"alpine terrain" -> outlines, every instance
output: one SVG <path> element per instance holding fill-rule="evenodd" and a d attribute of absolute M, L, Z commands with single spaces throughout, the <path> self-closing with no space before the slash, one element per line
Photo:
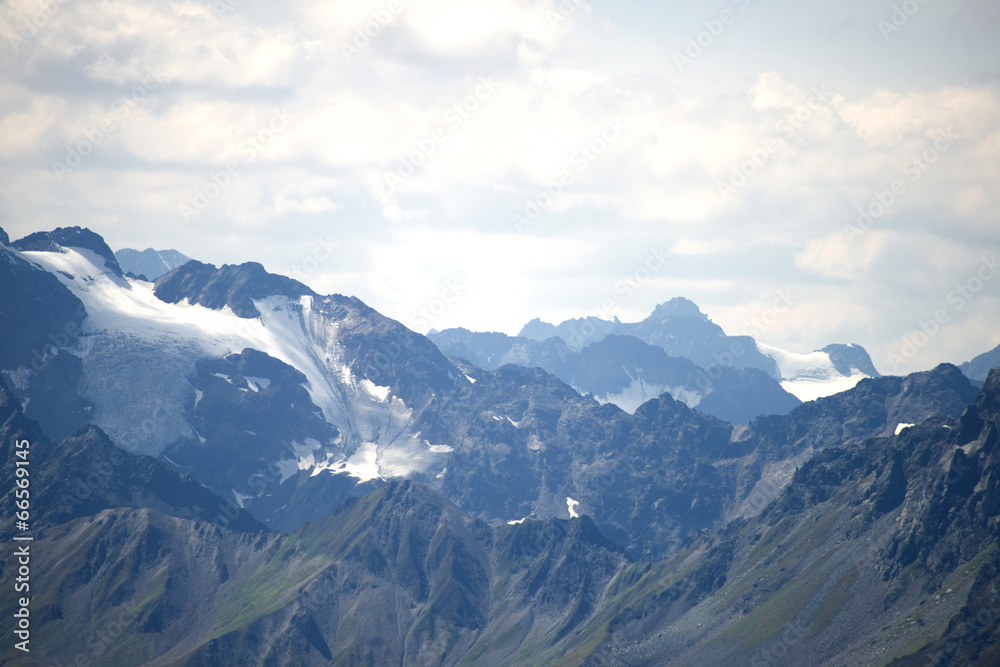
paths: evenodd
<path fill-rule="evenodd" d="M 554 324 L 532 319 L 517 336 L 452 329 L 421 336 L 350 295 L 323 294 L 254 262 L 216 267 L 171 251 L 113 251 L 97 233 L 69 226 L 11 241 L 0 229 L 0 446 L 3 450 L 0 536 L 8 546 L 0 575 L 0 633 L 10 639 L 30 630 L 30 653 L 4 642 L 0 662 L 29 665 L 903 665 L 1000 664 L 1000 454 L 1000 377 L 995 350 L 960 367 L 949 363 L 904 377 L 880 375 L 861 345 L 836 343 L 808 353 L 788 352 L 745 335 L 729 336 L 688 299 L 670 297 L 639 323 L 587 318 Z M 30 582 L 19 570 L 30 552 Z"/>

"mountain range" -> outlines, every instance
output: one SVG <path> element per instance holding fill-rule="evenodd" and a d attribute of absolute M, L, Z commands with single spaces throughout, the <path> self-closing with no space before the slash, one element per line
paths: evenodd
<path fill-rule="evenodd" d="M 552 326 L 535 319 L 517 337 L 453 330 L 421 336 L 352 297 L 322 294 L 253 263 L 218 267 L 190 260 L 149 281 L 123 265 L 98 234 L 66 227 L 12 242 L 0 231 L 0 283 L 17 287 L 0 292 L 0 410 L 5 489 L 16 486 L 15 441 L 28 440 L 32 450 L 33 656 L 41 664 L 84 662 L 92 664 L 717 664 L 739 659 L 757 664 L 923 664 L 938 657 L 987 665 L 996 657 L 998 492 L 995 448 L 1000 420 L 1000 373 L 981 373 L 991 357 L 901 377 L 879 375 L 861 346 L 834 345 L 803 356 L 726 334 L 689 301 L 673 298 L 639 324 L 587 319 Z M 12 494 L 7 494 L 0 529 L 8 543 L 16 533 Z M 13 608 L 10 560 L 4 564 L 2 605 Z M 13 618 L 5 614 L 0 630 L 10 637 Z M 0 659 L 20 655 L 5 645 Z"/>

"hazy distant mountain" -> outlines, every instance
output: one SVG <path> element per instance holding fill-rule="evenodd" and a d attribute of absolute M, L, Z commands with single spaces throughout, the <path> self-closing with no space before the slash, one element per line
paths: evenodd
<path fill-rule="evenodd" d="M 445 354 L 466 359 L 483 368 L 492 370 L 511 363 L 527 367 L 539 367 L 553 374 L 582 393 L 591 395 L 600 402 L 614 404 L 632 414 L 639 406 L 665 392 L 688 406 L 735 424 L 745 424 L 761 414 L 785 414 L 802 402 L 783 389 L 778 382 L 757 368 L 738 369 L 716 366 L 707 372 L 688 359 L 671 357 L 661 348 L 650 345 L 634 337 L 611 334 L 578 350 L 572 350 L 561 338 L 551 337 L 541 341 L 495 333 L 475 333 L 461 328 L 427 334 Z"/>
<path fill-rule="evenodd" d="M 643 399 L 655 396 L 655 392 L 670 391 L 673 396 L 707 412 L 712 402 L 700 403 L 710 391 L 730 382 L 721 377 L 726 369 L 761 370 L 781 384 L 781 389 L 804 402 L 852 388 L 862 378 L 879 376 L 867 352 L 859 345 L 830 345 L 810 353 L 795 353 L 762 343 L 749 336 L 728 336 L 689 300 L 677 297 L 658 305 L 648 318 L 636 323 L 624 323 L 617 319 L 605 320 L 593 317 L 570 320 L 554 325 L 534 319 L 523 327 L 519 335 L 506 344 L 501 334 L 471 334 L 460 329 L 429 334 L 447 354 L 466 358 L 480 365 L 495 364 L 499 361 L 542 366 L 577 387 L 632 411 Z M 664 373 L 648 366 L 628 371 L 634 385 L 623 393 L 616 387 L 611 391 L 581 383 L 575 368 L 565 369 L 568 354 L 583 352 L 611 336 L 626 336 L 663 350 L 669 357 L 689 360 L 699 368 L 700 388 L 675 377 L 663 383 L 651 378 Z M 794 406 L 769 387 L 762 395 L 756 391 L 743 391 L 744 401 L 752 401 L 754 405 L 730 405 L 720 417 L 740 424 L 758 414 L 782 414 Z M 755 388 L 762 389 L 768 384 L 756 379 Z M 593 361 L 595 356 L 592 350 L 588 357 Z M 610 369 L 612 373 L 620 373 L 620 369 Z"/>
<path fill-rule="evenodd" d="M 959 367 L 969 378 L 978 382 L 984 382 L 991 369 L 1000 367 L 1000 346 L 995 348 L 976 357 L 970 361 L 962 364 Z"/>
<path fill-rule="evenodd" d="M 689 359 L 705 370 L 721 367 L 762 370 L 781 383 L 785 390 L 804 401 L 849 389 L 864 377 L 875 377 L 879 375 L 866 351 L 859 345 L 831 345 L 810 353 L 794 353 L 756 341 L 751 336 L 729 336 L 692 302 L 680 296 L 658 305 L 648 318 L 636 323 L 624 323 L 617 319 L 605 320 L 593 317 L 570 320 L 554 325 L 534 319 L 522 328 L 519 337 L 541 341 L 556 336 L 571 350 L 578 351 L 611 335 L 633 336 L 650 345 L 662 348 L 669 356 Z"/>
<path fill-rule="evenodd" d="M 143 276 L 150 281 L 154 281 L 167 272 L 188 262 L 190 258 L 175 250 L 156 250 L 149 248 L 142 251 L 126 248 L 115 251 L 114 255 L 123 271 L 138 276 Z"/>
<path fill-rule="evenodd" d="M 554 325 L 535 319 L 524 326 L 518 336 L 538 340 L 558 335 L 572 350 L 580 350 L 588 344 L 599 341 L 610 334 L 632 336 L 666 351 L 669 356 L 687 358 L 704 369 L 720 365 L 739 369 L 759 368 L 778 380 L 781 376 L 775 361 L 758 350 L 754 339 L 748 336 L 729 336 L 692 302 L 679 296 L 659 305 L 643 322 L 623 323 L 616 318 L 610 321 L 593 317 L 570 320 Z"/>

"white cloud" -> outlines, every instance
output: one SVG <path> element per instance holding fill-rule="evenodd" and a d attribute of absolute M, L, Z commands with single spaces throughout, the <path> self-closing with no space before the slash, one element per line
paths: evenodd
<path fill-rule="evenodd" d="M 656 303 L 680 294 L 703 300 L 721 323 L 738 327 L 783 284 L 802 287 L 798 306 L 769 331 L 773 343 L 802 350 L 838 339 L 866 344 L 883 356 L 983 251 L 1000 245 L 1000 91 L 981 57 L 996 50 L 991 35 L 969 32 L 967 50 L 946 49 L 956 22 L 996 13 L 971 4 L 942 27 L 921 19 L 887 46 L 872 26 L 873 10 L 828 6 L 817 14 L 786 3 L 749 13 L 681 77 L 669 54 L 701 20 L 693 10 L 590 6 L 582 2 L 401 0 L 395 12 L 386 0 L 243 3 L 222 15 L 207 1 L 65 3 L 0 66 L 0 209 L 11 235 L 67 224 L 89 224 L 115 244 L 174 245 L 210 261 L 259 260 L 270 266 L 298 266 L 298 249 L 333 231 L 349 249 L 339 264 L 309 275 L 331 291 L 354 292 L 401 320 L 435 296 L 447 274 L 461 275 L 470 291 L 441 322 L 513 330 L 535 314 L 552 319 L 595 312 L 651 246 L 670 248 L 675 258 L 628 300 L 617 301 L 618 315 L 640 318 Z M 926 358 L 987 343 L 1000 317 L 981 310 L 993 302 L 984 294 L 930 347 Z M 58 180 L 51 168 L 140 86 L 151 69 L 161 77 L 71 173 Z M 184 222 L 177 210 L 233 159 L 240 172 L 194 219 Z M 844 231 L 898 179 L 906 187 L 860 235 Z M 572 177 L 519 235 L 511 218 L 544 196 L 564 170 Z M 43 0 L 17 3 L 0 23 L 2 36 L 19 36 L 21 18 L 48 6 Z M 245 150 L 283 108 L 295 117 L 260 150 Z M 799 38 L 833 26 L 840 42 L 802 45 Z M 413 172 L 390 189 L 384 176 L 410 161 Z M 756 44 L 746 36 L 783 33 L 788 43 Z M 367 30 L 366 44 L 348 60 L 342 50 Z M 932 156 L 940 130 L 961 136 Z M 612 142 L 601 139 L 609 120 L 626 126 Z M 935 160 L 914 173 L 913 158 Z M 719 183 L 732 183 L 733 192 L 721 197 Z M 899 77 L 880 76 L 888 61 Z"/>
<path fill-rule="evenodd" d="M 64 112 L 64 101 L 55 96 L 47 95 L 30 96 L 25 90 L 8 85 L 0 85 L 0 99 L 4 100 L 0 118 L 0 158 L 17 158 L 29 156 L 44 142 L 52 126 Z"/>

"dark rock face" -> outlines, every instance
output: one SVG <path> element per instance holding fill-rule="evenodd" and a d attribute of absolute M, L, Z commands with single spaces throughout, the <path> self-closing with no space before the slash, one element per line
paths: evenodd
<path fill-rule="evenodd" d="M 717 535 L 692 545 L 681 574 L 671 565 L 655 564 L 647 578 L 664 582 L 650 587 L 646 599 L 624 607 L 609 623 L 610 636 L 594 652 L 613 664 L 724 664 L 736 660 L 769 664 L 823 664 L 851 659 L 867 664 L 915 665 L 938 664 L 992 664 L 997 648 L 1000 571 L 996 545 L 1000 510 L 996 445 L 1000 431 L 1000 372 L 993 372 L 973 404 L 957 419 L 935 417 L 892 437 L 870 438 L 844 446 L 828 446 L 802 466 L 780 496 L 753 520 L 735 522 Z M 909 385 L 911 397 L 929 384 L 944 383 L 957 369 L 945 366 Z"/>
<path fill-rule="evenodd" d="M 59 525 L 78 517 L 86 517 L 114 507 L 153 508 L 180 517 L 216 523 L 240 531 L 261 531 L 264 527 L 245 512 L 236 508 L 226 509 L 229 504 L 190 478 L 178 474 L 164 464 L 148 457 L 135 457 L 115 447 L 103 432 L 90 425 L 55 445 L 43 435 L 35 422 L 25 417 L 9 389 L 0 381 L 0 447 L 4 463 L 0 471 L 4 488 L 15 489 L 18 441 L 29 441 L 32 520 L 30 524 L 35 531 Z M 8 539 L 13 534 L 14 494 L 9 493 L 0 498 L 0 510 L 5 513 L 0 521 L 0 533 Z"/>
<path fill-rule="evenodd" d="M 749 424 L 762 415 L 785 415 L 803 403 L 799 399 L 786 391 L 772 378 L 761 370 L 754 368 L 738 369 L 716 368 L 715 372 L 722 374 L 717 379 L 710 376 L 712 391 L 696 405 L 696 409 L 734 424 Z"/>
<path fill-rule="evenodd" d="M 803 404 L 784 417 L 761 417 L 752 424 L 745 446 L 763 445 L 777 456 L 782 452 L 801 451 L 809 447 L 817 448 L 857 443 L 871 437 L 892 435 L 899 424 L 917 424 L 934 416 L 957 417 L 976 396 L 976 390 L 957 368 L 949 364 L 942 364 L 933 370 L 904 377 L 890 376 L 864 379 L 851 390 Z"/>
<path fill-rule="evenodd" d="M 124 272 L 139 276 L 144 276 L 147 281 L 154 281 L 164 274 L 187 263 L 190 258 L 175 250 L 155 250 L 151 248 L 142 251 L 126 248 L 114 252 L 115 257 Z"/>
<path fill-rule="evenodd" d="M 827 353 L 836 370 L 843 375 L 848 376 L 854 375 L 854 371 L 859 371 L 870 377 L 880 377 L 881 374 L 877 371 L 866 350 L 858 344 L 845 345 L 841 344 L 832 344 L 825 347 L 820 351 Z"/>
<path fill-rule="evenodd" d="M 238 493 L 255 516 L 274 528 L 289 529 L 319 517 L 345 499 L 372 490 L 373 485 L 358 485 L 356 478 L 326 473 L 317 479 L 297 470 L 295 446 L 307 450 L 336 441 L 340 435 L 337 429 L 326 421 L 304 387 L 306 377 L 296 369 L 259 351 L 248 349 L 221 359 L 206 359 L 198 362 L 196 372 L 189 380 L 195 392 L 187 411 L 196 436 L 178 442 L 165 453 L 166 458 L 210 488 L 231 499 Z M 277 459 L 289 461 L 290 470 L 271 463 Z"/>
<path fill-rule="evenodd" d="M 57 356 L 46 356 L 43 363 L 29 365 L 33 375 L 17 389 L 27 418 L 38 421 L 49 438 L 55 440 L 64 439 L 90 421 L 93 407 L 91 403 L 79 395 L 79 386 L 84 374 L 80 358 L 63 350 Z"/>
<path fill-rule="evenodd" d="M 117 277 L 123 278 L 124 274 L 113 253 L 102 237 L 86 228 L 76 227 L 58 228 L 50 232 L 37 232 L 14 242 L 13 247 L 23 251 L 57 251 L 62 247 L 80 248 L 94 252 L 103 259 L 108 270 Z"/>
<path fill-rule="evenodd" d="M 252 261 L 239 265 L 225 265 L 218 269 L 214 265 L 191 261 L 165 274 L 156 280 L 154 294 L 165 303 L 178 303 L 186 298 L 189 302 L 218 310 L 228 305 L 236 315 L 243 318 L 255 318 L 261 316 L 251 301 L 282 294 L 293 300 L 306 295 L 315 295 L 308 287 L 292 279 L 266 272 L 263 266 Z"/>
<path fill-rule="evenodd" d="M 52 275 L 22 258 L 5 242 L 0 248 L 0 284 L 11 287 L 0 290 L 0 368 L 13 369 L 22 366 L 40 372 L 63 349 L 73 346 L 76 342 L 86 313 L 82 303 Z"/>
<path fill-rule="evenodd" d="M 382 315 L 356 298 L 330 294 L 313 305 L 327 320 L 338 323 L 338 342 L 343 346 L 347 363 L 377 385 L 389 387 L 411 407 L 420 410 L 435 396 L 449 391 L 457 384 L 468 384 L 463 375 L 453 363 L 448 360 L 432 342 L 425 337 L 410 330 L 398 322 Z"/>

